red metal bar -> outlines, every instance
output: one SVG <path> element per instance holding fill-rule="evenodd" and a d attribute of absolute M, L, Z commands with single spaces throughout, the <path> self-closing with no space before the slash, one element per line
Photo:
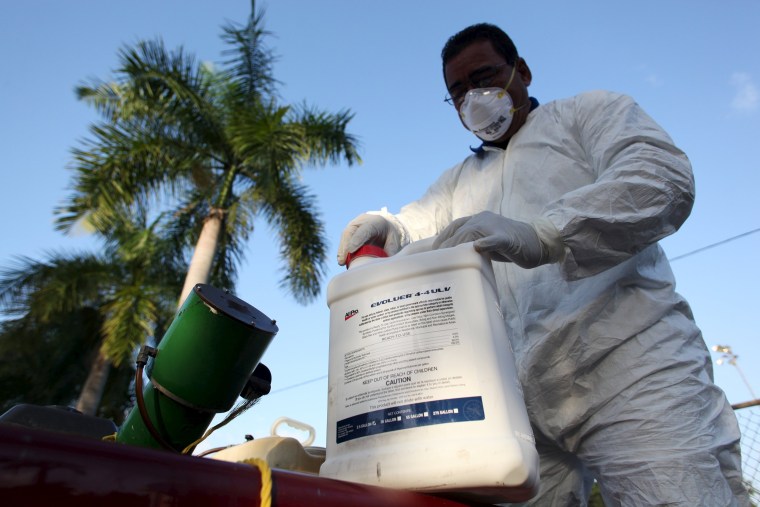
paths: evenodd
<path fill-rule="evenodd" d="M 0 424 L 0 503 L 4 506 L 44 505 L 54 501 L 56 505 L 127 507 L 258 506 L 261 480 L 258 469 L 251 466 L 95 440 L 77 436 L 22 427 L 11 424 Z M 273 469 L 273 484 L 272 505 L 276 507 L 307 506 L 314 507 L 462 507 L 466 504 L 443 498 L 406 491 L 388 489 L 328 479 L 306 474 Z"/>

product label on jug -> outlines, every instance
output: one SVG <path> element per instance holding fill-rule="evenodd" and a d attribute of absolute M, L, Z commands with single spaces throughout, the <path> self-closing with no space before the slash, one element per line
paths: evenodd
<path fill-rule="evenodd" d="M 343 376 L 338 401 L 340 415 L 337 428 L 337 443 L 367 435 L 426 425 L 484 419 L 483 404 L 478 392 L 473 389 L 476 384 L 471 344 L 459 341 L 467 327 L 466 315 L 458 315 L 454 302 L 455 289 L 452 283 L 442 283 L 433 287 L 415 288 L 374 295 L 360 302 L 359 306 L 341 311 L 340 334 L 351 337 L 335 344 L 343 360 Z"/>
<path fill-rule="evenodd" d="M 455 422 L 483 420 L 484 416 L 483 405 L 481 397 L 440 400 L 431 402 L 418 403 L 383 409 L 357 415 L 337 422 L 336 443 L 340 443 L 364 436 L 414 427 Z"/>

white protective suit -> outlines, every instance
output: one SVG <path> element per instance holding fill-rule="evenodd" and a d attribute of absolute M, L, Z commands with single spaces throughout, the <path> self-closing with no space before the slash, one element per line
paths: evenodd
<path fill-rule="evenodd" d="M 713 384 L 711 359 L 686 301 L 677 293 L 669 264 L 657 241 L 677 230 L 689 215 L 695 194 L 690 163 L 669 137 L 630 97 L 606 92 L 591 92 L 535 108 L 505 150 L 487 147 L 445 172 L 421 199 L 402 208 L 396 215 L 378 211 L 396 226 L 404 243 L 439 234 L 452 220 L 487 210 L 528 223 L 549 221 L 559 232 L 565 252 L 560 261 L 526 270 L 511 263 L 493 262 L 500 297 L 541 459 L 541 489 L 533 503 L 552 506 L 585 504 L 592 476 L 598 479 L 608 506 L 680 505 L 691 506 L 749 505 L 742 482 L 737 421 L 722 391 Z"/>

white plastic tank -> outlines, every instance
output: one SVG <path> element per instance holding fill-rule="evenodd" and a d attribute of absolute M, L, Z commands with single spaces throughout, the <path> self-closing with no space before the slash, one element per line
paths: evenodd
<path fill-rule="evenodd" d="M 321 476 L 379 486 L 449 494 L 456 497 L 494 503 L 524 501 L 534 496 L 538 485 L 538 457 L 502 315 L 500 313 L 491 261 L 477 253 L 470 242 L 448 249 L 430 250 L 431 239 L 413 243 L 392 258 L 356 257 L 349 270 L 333 278 L 327 289 L 327 302 L 330 309 L 330 343 L 326 459 L 320 470 Z"/>

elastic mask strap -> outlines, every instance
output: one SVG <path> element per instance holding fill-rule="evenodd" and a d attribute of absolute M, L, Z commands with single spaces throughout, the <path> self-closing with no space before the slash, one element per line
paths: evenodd
<path fill-rule="evenodd" d="M 509 80 L 506 86 L 501 90 L 505 93 L 508 93 L 508 89 L 512 82 L 516 73 L 516 68 L 519 60 L 519 56 L 517 59 L 516 57 L 513 67 Z M 510 114 L 513 114 L 524 106 L 525 105 L 515 108 L 513 103 L 512 109 L 511 107 L 510 112 Z"/>
<path fill-rule="evenodd" d="M 516 59 L 508 82 L 506 86 L 503 88 L 504 92 L 507 92 L 507 90 L 511 84 L 513 80 L 516 73 L 516 68 L 518 63 L 518 59 Z"/>
<path fill-rule="evenodd" d="M 516 68 L 519 62 L 519 57 L 516 57 L 512 72 L 509 80 L 507 85 L 503 89 L 505 93 L 509 93 L 506 91 L 511 84 L 516 73 Z M 531 103 L 529 99 L 527 102 L 518 107 L 514 107 L 514 102 L 509 114 L 513 114 Z"/>

